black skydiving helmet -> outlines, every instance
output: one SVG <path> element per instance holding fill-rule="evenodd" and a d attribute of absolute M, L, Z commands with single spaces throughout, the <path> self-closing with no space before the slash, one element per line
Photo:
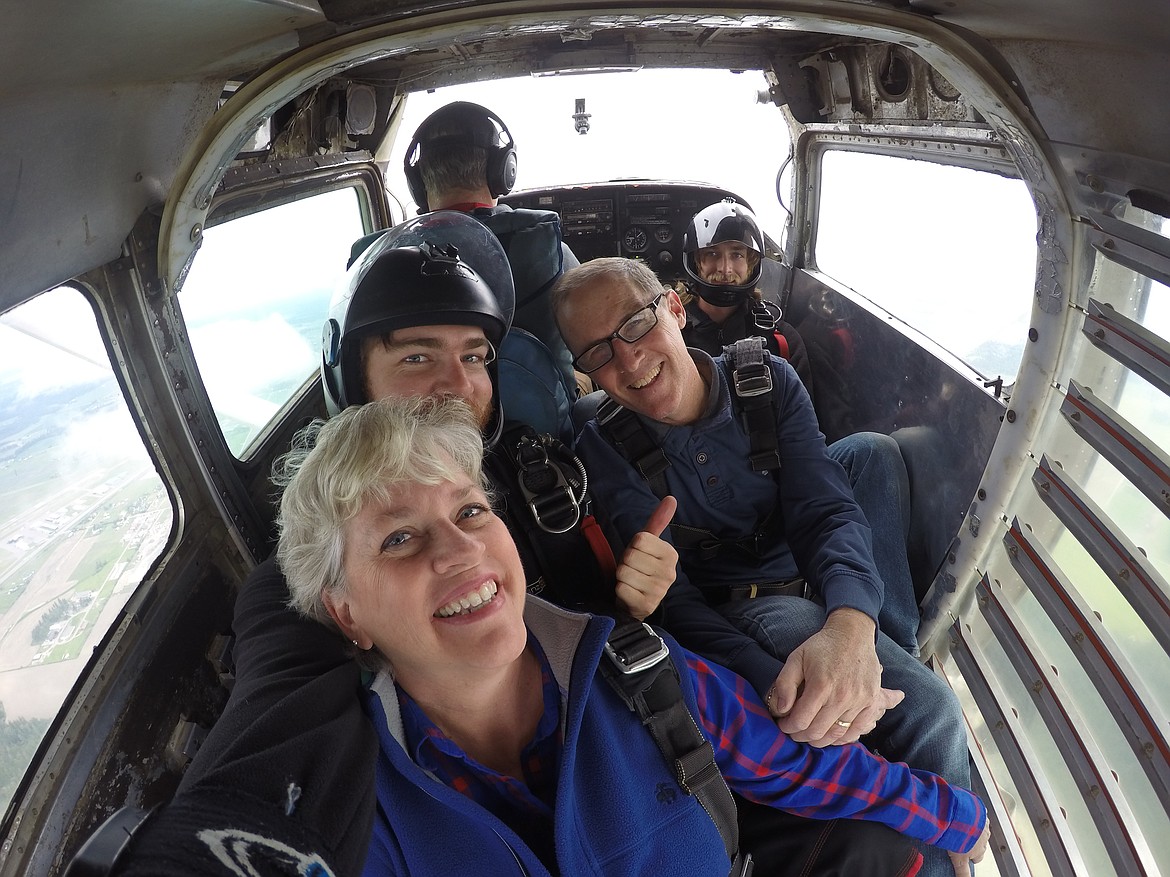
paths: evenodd
<path fill-rule="evenodd" d="M 507 258 L 497 238 L 484 225 L 468 215 L 452 211 L 438 211 L 401 224 L 379 236 L 361 240 L 365 250 L 354 255 L 350 269 L 334 295 L 323 330 L 321 376 L 328 411 L 332 416 L 349 405 L 367 403 L 361 370 L 361 340 L 402 328 L 432 325 L 478 325 L 497 352 L 510 327 L 514 309 L 514 289 Z M 503 418 L 499 409 L 498 366 L 494 362 L 487 367 L 493 386 L 493 418 L 484 431 L 485 444 L 494 444 L 502 430 Z"/>
<path fill-rule="evenodd" d="M 729 200 L 710 205 L 694 215 L 685 233 L 683 244 L 683 268 L 693 283 L 695 291 L 702 299 L 717 307 L 730 307 L 742 303 L 757 285 L 761 277 L 764 248 L 763 237 L 756 219 L 748 208 Z M 738 242 L 755 252 L 759 258 L 747 281 L 740 285 L 712 285 L 702 279 L 696 259 L 698 250 L 724 242 Z"/>

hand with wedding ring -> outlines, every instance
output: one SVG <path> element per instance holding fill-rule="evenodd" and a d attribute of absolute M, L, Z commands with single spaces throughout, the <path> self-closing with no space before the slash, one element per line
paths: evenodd
<path fill-rule="evenodd" d="M 853 742 L 873 729 L 885 711 L 900 703 L 904 696 L 902 691 L 881 688 L 881 666 L 874 649 L 875 624 L 869 617 L 854 609 L 837 609 L 829 616 L 823 628 L 793 651 L 766 696 L 765 701 L 779 728 L 795 740 L 819 747 Z"/>

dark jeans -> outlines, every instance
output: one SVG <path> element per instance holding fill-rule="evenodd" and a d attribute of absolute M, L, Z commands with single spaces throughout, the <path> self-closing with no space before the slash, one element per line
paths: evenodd
<path fill-rule="evenodd" d="M 826 821 L 799 817 L 751 802 L 737 795 L 735 799 L 739 812 L 741 848 L 752 853 L 755 864 L 752 877 L 910 877 L 918 873 L 922 860 L 915 841 L 881 824 L 859 820 L 837 819 Z"/>

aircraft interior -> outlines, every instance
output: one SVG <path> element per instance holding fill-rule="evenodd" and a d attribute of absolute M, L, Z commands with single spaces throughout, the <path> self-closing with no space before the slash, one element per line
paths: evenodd
<path fill-rule="evenodd" d="M 682 281 L 682 234 L 694 212 L 731 196 L 769 218 L 762 290 L 810 344 L 818 420 L 828 440 L 866 429 L 895 436 L 911 475 L 913 522 L 906 541 L 921 611 L 921 659 L 954 689 L 965 712 L 975 788 L 989 809 L 994 844 L 978 875 L 1153 875 L 1170 873 L 1170 585 L 1170 165 L 1169 161 L 1170 19 L 1160 2 L 840 0 L 656 7 L 614 2 L 396 2 L 392 0 L 212 0 L 200 5 L 98 2 L 74 10 L 56 2 L 13 9 L 0 41 L 0 192 L 0 339 L 3 343 L 0 488 L 11 510 L 0 516 L 0 755 L 0 875 L 59 875 L 98 826 L 125 807 L 144 812 L 168 801 L 233 689 L 231 611 L 240 583 L 273 549 L 273 463 L 304 424 L 327 413 L 319 380 L 321 324 L 354 240 L 415 215 L 399 170 L 420 109 L 458 87 L 490 87 L 517 78 L 583 92 L 591 74 L 712 70 L 759 84 L 752 105 L 788 132 L 766 156 L 647 177 L 655 155 L 629 172 L 578 180 L 585 148 L 607 136 L 607 104 L 557 99 L 555 111 L 508 114 L 522 154 L 544 126 L 572 133 L 558 175 L 517 186 L 500 203 L 558 212 L 563 240 L 580 260 L 616 255 L 644 259 L 667 286 Z M 628 91 L 623 101 L 646 115 L 668 95 Z"/>

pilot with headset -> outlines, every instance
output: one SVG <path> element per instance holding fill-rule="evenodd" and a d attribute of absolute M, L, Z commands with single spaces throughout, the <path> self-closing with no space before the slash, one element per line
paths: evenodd
<path fill-rule="evenodd" d="M 552 211 L 513 208 L 498 203 L 498 198 L 509 193 L 515 184 L 518 170 L 516 144 L 504 121 L 492 111 L 475 103 L 460 101 L 445 105 L 429 115 L 415 132 L 404 157 L 404 171 L 409 191 L 420 213 L 444 209 L 467 212 L 488 227 L 502 243 L 512 269 L 516 298 L 514 325 L 533 334 L 551 351 L 569 387 L 575 387 L 578 379 L 573 370 L 571 358 L 553 322 L 547 294 L 560 274 L 580 263 L 561 239 L 560 216 Z"/>

